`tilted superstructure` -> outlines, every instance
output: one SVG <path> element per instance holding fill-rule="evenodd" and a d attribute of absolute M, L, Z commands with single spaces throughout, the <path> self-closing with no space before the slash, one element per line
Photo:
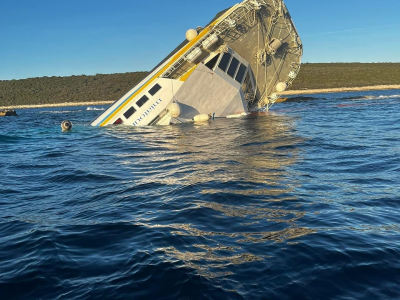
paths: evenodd
<path fill-rule="evenodd" d="M 148 76 L 108 109 L 91 124 L 95 126 L 104 126 L 114 124 L 122 124 L 135 126 L 160 125 L 188 122 L 194 120 L 205 120 L 211 117 L 236 117 L 267 110 L 278 100 L 281 94 L 290 86 L 300 70 L 303 49 L 301 40 L 283 0 L 246 0 L 221 13 L 204 28 L 191 29 L 186 34 L 187 41 L 183 43 L 156 67 Z"/>

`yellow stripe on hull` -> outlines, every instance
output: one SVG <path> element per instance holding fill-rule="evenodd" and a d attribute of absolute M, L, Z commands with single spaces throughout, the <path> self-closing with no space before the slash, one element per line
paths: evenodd
<path fill-rule="evenodd" d="M 144 85 L 134 94 L 127 100 L 115 111 L 106 119 L 100 124 L 100 126 L 104 126 L 113 118 L 127 105 L 128 105 L 131 100 L 145 89 L 157 78 L 161 75 L 180 57 L 189 49 L 208 33 L 209 33 L 213 26 L 217 23 L 218 23 L 219 19 L 213 23 L 202 31 L 195 39 L 190 42 L 176 54 L 166 66 L 162 69 L 148 82 Z"/>
<path fill-rule="evenodd" d="M 186 81 L 188 78 L 194 71 L 198 66 L 198 64 L 194 66 L 190 69 L 190 70 L 179 78 L 180 81 Z"/>

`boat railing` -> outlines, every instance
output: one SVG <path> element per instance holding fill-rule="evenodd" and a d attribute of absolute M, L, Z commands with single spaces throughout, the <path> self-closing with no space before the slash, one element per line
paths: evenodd
<path fill-rule="evenodd" d="M 240 4 L 238 4 L 234 10 L 222 20 L 218 23 L 205 35 L 200 39 L 193 45 L 172 64 L 161 76 L 162 77 L 167 78 L 178 69 L 187 61 L 187 57 L 191 52 L 191 51 L 197 47 L 201 48 L 203 41 L 210 37 L 210 36 L 214 34 L 221 35 L 225 33 L 229 30 L 236 28 L 236 26 L 244 22 L 246 18 L 250 17 L 252 12 L 258 9 L 257 4 L 266 5 L 265 0 L 247 0 Z"/>

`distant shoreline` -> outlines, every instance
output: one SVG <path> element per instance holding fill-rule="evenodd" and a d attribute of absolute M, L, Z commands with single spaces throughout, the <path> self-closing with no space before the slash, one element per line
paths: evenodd
<path fill-rule="evenodd" d="M 282 96 L 303 95 L 315 94 L 332 93 L 363 91 L 390 90 L 400 89 L 400 85 L 379 85 L 375 86 L 356 87 L 348 88 L 340 88 L 320 89 L 298 90 L 290 90 L 283 93 Z M 41 108 L 62 107 L 81 106 L 102 105 L 106 105 L 113 104 L 115 101 L 92 101 L 90 102 L 70 102 L 54 104 L 30 105 L 3 106 L 0 106 L 0 109 L 20 109 Z"/>
<path fill-rule="evenodd" d="M 366 91 L 387 90 L 391 90 L 400 89 L 400 84 L 398 85 L 384 85 L 368 86 L 360 87 L 340 88 L 318 89 L 296 90 L 290 90 L 283 93 L 282 96 L 301 95 L 315 94 L 332 93 L 348 92 L 361 91 Z"/>
<path fill-rule="evenodd" d="M 20 109 L 41 108 L 62 107 L 82 106 L 101 105 L 107 105 L 112 104 L 116 101 L 93 101 L 91 102 L 70 102 L 54 104 L 50 104 L 32 105 L 26 105 L 6 106 L 0 106 L 0 109 Z"/>

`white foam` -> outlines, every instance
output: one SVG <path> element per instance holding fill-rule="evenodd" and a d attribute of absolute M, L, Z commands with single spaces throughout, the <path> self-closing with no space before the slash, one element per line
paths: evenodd
<path fill-rule="evenodd" d="M 102 108 L 89 107 L 88 106 L 86 110 L 89 111 L 103 111 L 106 109 Z"/>
<path fill-rule="evenodd" d="M 371 96 L 358 97 L 350 100 L 376 100 L 389 99 L 400 98 L 400 95 L 385 95 L 375 96 L 369 95 Z"/>
<path fill-rule="evenodd" d="M 400 95 L 396 95 L 384 96 L 382 95 L 377 98 L 379 99 L 387 99 L 396 98 L 400 98 Z"/>
<path fill-rule="evenodd" d="M 39 113 L 44 114 L 56 114 L 69 113 L 73 113 L 78 111 L 43 111 Z"/>

